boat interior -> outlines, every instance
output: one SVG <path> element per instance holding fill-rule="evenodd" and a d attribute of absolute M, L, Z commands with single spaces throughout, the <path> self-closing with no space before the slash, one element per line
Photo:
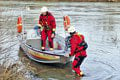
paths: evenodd
<path fill-rule="evenodd" d="M 46 46 L 45 50 L 46 48 L 45 52 L 48 52 L 54 54 L 64 55 L 65 53 L 64 48 L 65 50 L 65 45 L 64 38 L 63 38 L 59 36 L 57 36 L 54 40 L 54 49 L 55 50 L 51 51 L 49 49 L 48 39 L 46 42 Z M 36 50 L 41 50 L 41 39 L 28 39 L 26 43 L 28 45 L 33 48 L 38 49 Z"/>

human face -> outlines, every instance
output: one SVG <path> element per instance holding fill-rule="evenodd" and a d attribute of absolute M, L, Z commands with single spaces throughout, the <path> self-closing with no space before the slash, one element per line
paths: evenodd
<path fill-rule="evenodd" d="M 48 12 L 45 12 L 41 13 L 45 16 L 47 13 Z"/>

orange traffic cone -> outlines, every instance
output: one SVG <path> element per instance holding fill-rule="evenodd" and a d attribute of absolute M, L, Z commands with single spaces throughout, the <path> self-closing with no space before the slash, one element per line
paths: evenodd
<path fill-rule="evenodd" d="M 22 17 L 18 17 L 17 26 L 17 32 L 20 33 L 22 32 Z"/>

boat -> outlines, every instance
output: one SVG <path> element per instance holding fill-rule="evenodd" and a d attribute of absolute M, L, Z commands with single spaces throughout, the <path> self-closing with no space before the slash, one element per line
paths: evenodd
<path fill-rule="evenodd" d="M 48 43 L 47 43 L 46 47 L 46 51 L 42 51 L 41 48 L 41 44 L 40 46 L 41 42 L 41 38 L 39 34 L 38 35 L 34 29 L 30 29 L 32 30 L 29 30 L 23 33 L 17 33 L 19 34 L 18 37 L 20 43 L 20 47 L 28 57 L 29 58 L 35 61 L 43 63 L 60 63 L 65 64 L 69 62 L 70 60 L 70 58 L 65 56 L 68 55 L 70 51 L 69 50 L 65 50 L 66 45 L 65 44 L 65 39 L 62 37 L 58 35 L 57 34 L 54 40 L 54 50 L 52 51 L 49 50 Z"/>

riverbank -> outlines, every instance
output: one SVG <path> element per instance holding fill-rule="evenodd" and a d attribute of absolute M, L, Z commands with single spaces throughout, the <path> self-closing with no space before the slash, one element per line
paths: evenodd
<path fill-rule="evenodd" d="M 52 2 L 120 2 L 120 0 L 3 0 L 6 1 L 39 1 Z M 0 1 L 4 1 L 2 0 L 0 0 Z"/>
<path fill-rule="evenodd" d="M 63 1 L 70 2 L 68 1 L 75 2 L 119 2 L 120 0 L 35 0 L 38 1 L 59 1 L 57 2 L 61 1 L 65 2 Z"/>

